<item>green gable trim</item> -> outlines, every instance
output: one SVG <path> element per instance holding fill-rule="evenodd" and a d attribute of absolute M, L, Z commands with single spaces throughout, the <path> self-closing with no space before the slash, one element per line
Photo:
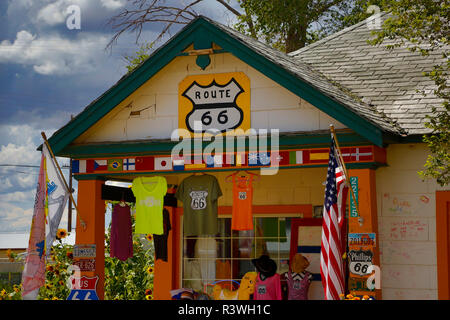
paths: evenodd
<path fill-rule="evenodd" d="M 381 147 L 383 143 L 382 132 L 378 127 L 346 107 L 327 96 L 312 86 L 268 59 L 260 55 L 243 43 L 203 18 L 199 17 L 173 37 L 163 46 L 157 50 L 139 67 L 124 77 L 120 81 L 87 107 L 71 121 L 55 133 L 49 140 L 54 152 L 58 156 L 62 155 L 62 151 L 84 132 L 92 126 L 176 57 L 192 43 L 197 48 L 206 47 L 213 42 L 279 84 L 353 130 L 376 145 Z M 203 57 L 199 62 L 205 66 L 207 61 Z"/>
<path fill-rule="evenodd" d="M 170 154 L 173 148 L 179 142 L 165 141 L 128 142 L 100 144 L 70 145 L 60 152 L 60 156 L 63 156 L 77 159 L 101 157 L 110 157 L 130 155 L 155 155 Z M 286 149 L 305 148 L 316 148 L 329 147 L 330 143 L 330 134 L 299 134 L 297 135 L 290 135 L 286 136 L 280 135 L 279 140 L 279 145 L 281 150 Z M 373 143 L 355 133 L 337 133 L 338 140 L 341 147 L 357 145 L 369 145 Z M 212 142 L 206 141 L 202 143 L 202 150 Z M 267 148 L 270 149 L 271 143 L 270 134 L 267 140 Z M 237 151 L 236 139 L 234 142 L 234 149 Z M 246 141 L 246 148 L 248 152 L 248 138 Z M 226 144 L 224 138 L 223 146 L 225 151 Z"/>

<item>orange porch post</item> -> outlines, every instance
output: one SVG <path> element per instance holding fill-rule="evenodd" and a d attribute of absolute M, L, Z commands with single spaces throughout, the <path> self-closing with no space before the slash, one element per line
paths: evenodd
<path fill-rule="evenodd" d="M 95 271 L 89 271 L 81 272 L 81 276 L 93 277 L 97 276 L 99 277 L 96 289 L 99 299 L 104 300 L 104 278 L 105 256 L 105 203 L 101 196 L 101 191 L 104 181 L 100 180 L 80 180 L 78 183 L 78 193 L 77 206 L 79 211 L 87 225 L 86 230 L 83 230 L 78 220 L 76 227 L 76 244 L 95 244 L 96 246 Z"/>
<path fill-rule="evenodd" d="M 380 266 L 379 236 L 378 229 L 377 205 L 376 182 L 376 173 L 374 169 L 350 169 L 348 172 L 349 179 L 352 177 L 358 177 L 358 205 L 359 217 L 349 217 L 349 233 L 376 233 L 376 243 L 373 254 L 373 265 Z M 375 294 L 377 299 L 381 299 L 381 289 L 376 289 Z"/>

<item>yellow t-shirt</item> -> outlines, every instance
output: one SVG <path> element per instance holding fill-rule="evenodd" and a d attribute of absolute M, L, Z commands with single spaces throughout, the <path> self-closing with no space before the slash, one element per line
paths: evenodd
<path fill-rule="evenodd" d="M 167 191 L 167 183 L 165 178 L 160 176 L 156 176 L 154 177 L 138 177 L 133 180 L 132 189 L 133 193 L 136 198 L 136 216 L 135 233 L 146 234 L 155 234 L 160 235 L 164 233 L 163 224 L 163 208 L 164 196 Z"/>

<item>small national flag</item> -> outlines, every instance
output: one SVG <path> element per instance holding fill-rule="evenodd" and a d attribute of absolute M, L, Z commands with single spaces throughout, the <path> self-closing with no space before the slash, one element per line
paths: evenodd
<path fill-rule="evenodd" d="M 315 150 L 310 150 L 309 154 L 310 162 L 313 163 L 326 163 L 329 157 L 329 150 L 325 149 L 313 149 Z"/>
<path fill-rule="evenodd" d="M 355 162 L 364 161 L 369 161 L 373 159 L 372 147 L 357 147 L 355 148 L 347 148 L 347 150 L 342 149 L 342 155 L 344 159 L 344 160 L 349 161 L 357 161 Z"/>
<path fill-rule="evenodd" d="M 123 159 L 110 159 L 107 161 L 108 167 L 108 171 L 122 171 L 123 169 Z"/>
<path fill-rule="evenodd" d="M 236 160 L 235 162 L 236 166 L 245 166 L 246 162 L 246 154 L 243 152 L 237 152 L 236 155 Z"/>
<path fill-rule="evenodd" d="M 72 160 L 72 172 L 75 173 L 92 173 L 94 170 L 95 165 L 94 164 L 94 160 L 89 159 L 87 160 Z"/>
<path fill-rule="evenodd" d="M 345 182 L 346 178 L 341 164 L 338 155 L 339 150 L 336 150 L 334 138 L 332 134 L 332 141 L 329 154 L 329 162 L 325 193 L 322 228 L 320 268 L 322 282 L 326 300 L 340 300 L 339 295 L 344 293 L 345 288 L 344 279 L 344 267 L 342 257 L 345 251 L 343 244 L 343 240 L 345 236 L 343 232 L 345 216 L 345 204 L 347 196 L 348 188 Z"/>
<path fill-rule="evenodd" d="M 223 155 L 221 154 L 217 154 L 219 155 L 207 155 L 206 158 L 206 165 L 208 168 L 217 167 L 222 167 L 223 165 Z"/>
<path fill-rule="evenodd" d="M 94 160 L 94 171 L 102 171 L 107 170 L 107 160 Z"/>
<path fill-rule="evenodd" d="M 271 155 L 271 164 L 272 166 L 279 165 L 288 165 L 290 162 L 290 155 L 288 151 L 281 151 L 277 152 L 272 152 Z"/>
<path fill-rule="evenodd" d="M 148 157 L 136 157 L 135 160 L 135 167 L 137 171 L 142 171 L 144 170 L 149 171 L 153 171 L 154 169 L 154 157 L 150 156 Z"/>
<path fill-rule="evenodd" d="M 135 166 L 135 159 L 133 158 L 126 158 L 128 159 L 124 159 L 123 164 L 123 170 L 128 171 L 134 171 L 136 169 Z"/>
<path fill-rule="evenodd" d="M 172 160 L 170 156 L 168 157 L 155 157 L 154 160 L 154 170 L 161 171 L 171 171 L 172 169 Z"/>
<path fill-rule="evenodd" d="M 251 166 L 266 166 L 270 165 L 270 153 L 268 152 L 256 153 L 258 152 L 249 152 L 248 157 L 248 165 Z"/>
<path fill-rule="evenodd" d="M 176 157 L 172 159 L 173 166 L 173 170 L 176 171 L 184 171 L 185 169 L 185 161 L 183 157 Z"/>
<path fill-rule="evenodd" d="M 301 150 L 297 151 L 291 151 L 289 154 L 289 163 L 292 164 L 302 164 L 304 163 L 303 156 L 303 151 Z"/>

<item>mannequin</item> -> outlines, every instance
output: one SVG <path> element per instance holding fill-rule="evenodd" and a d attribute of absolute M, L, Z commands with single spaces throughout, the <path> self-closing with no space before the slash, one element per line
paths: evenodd
<path fill-rule="evenodd" d="M 254 300 L 281 300 L 281 288 L 280 275 L 276 273 L 277 267 L 275 261 L 271 259 L 266 255 L 262 255 L 257 259 L 253 259 L 252 262 L 257 270 L 258 272 L 255 288 L 254 295 Z"/>
<path fill-rule="evenodd" d="M 283 275 L 284 281 L 282 281 L 286 283 L 287 297 L 288 300 L 308 300 L 308 291 L 310 283 L 312 279 L 312 274 L 305 270 L 310 264 L 306 257 L 297 252 L 291 262 L 289 272 L 285 272 Z"/>

